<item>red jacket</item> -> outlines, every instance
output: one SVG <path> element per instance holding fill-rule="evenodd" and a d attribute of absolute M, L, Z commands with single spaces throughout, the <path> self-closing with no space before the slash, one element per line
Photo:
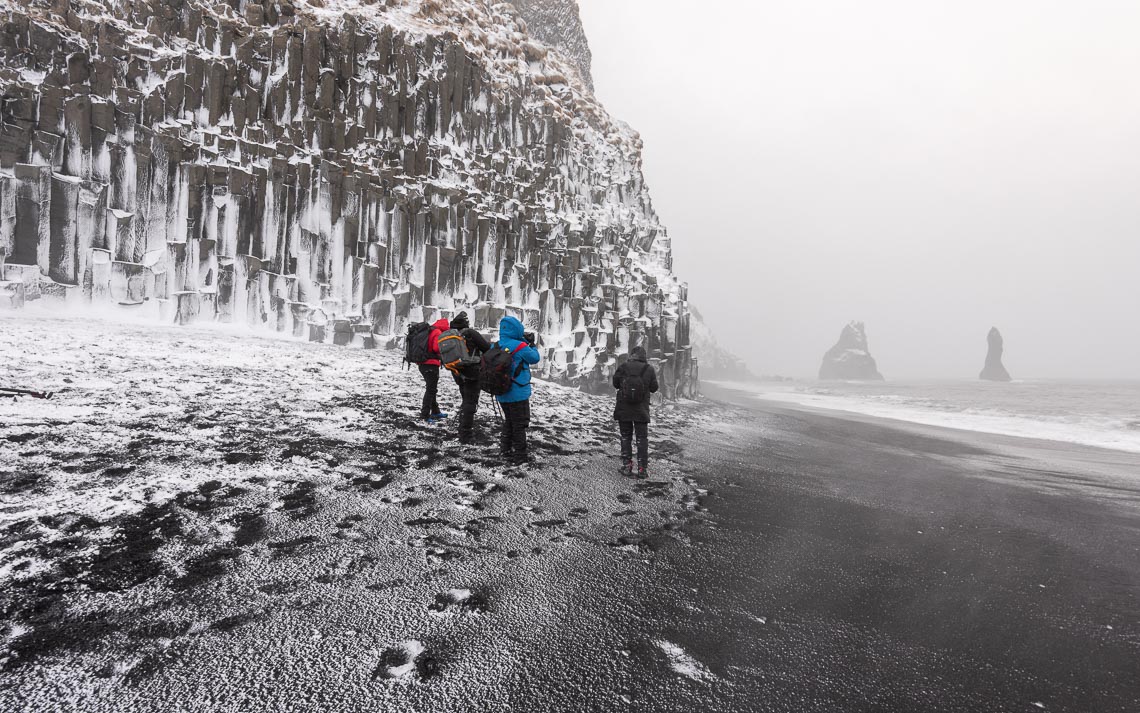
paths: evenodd
<path fill-rule="evenodd" d="M 439 338 L 443 332 L 450 329 L 450 325 L 447 319 L 441 319 L 432 324 L 432 330 L 429 336 L 428 345 L 429 354 L 439 355 Z M 441 366 L 441 359 L 432 358 L 424 362 L 425 365 Z"/>

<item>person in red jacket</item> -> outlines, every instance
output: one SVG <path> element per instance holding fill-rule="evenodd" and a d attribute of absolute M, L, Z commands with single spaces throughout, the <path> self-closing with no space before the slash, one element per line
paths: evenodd
<path fill-rule="evenodd" d="M 441 364 L 439 357 L 439 336 L 450 328 L 448 320 L 441 319 L 433 323 L 428 342 L 428 351 L 433 356 L 418 366 L 419 370 L 425 381 L 426 386 L 421 409 L 421 418 L 430 424 L 447 418 L 448 414 L 441 411 L 437 401 L 438 386 Z"/>

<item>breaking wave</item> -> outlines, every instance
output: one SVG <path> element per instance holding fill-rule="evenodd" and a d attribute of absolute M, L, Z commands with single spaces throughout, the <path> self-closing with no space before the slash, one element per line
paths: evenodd
<path fill-rule="evenodd" d="M 953 382 L 825 383 L 802 383 L 735 385 L 764 400 L 963 430 L 1070 443 L 1140 453 L 1140 382 L 1088 382 L 1043 380 L 1039 381 L 1019 381 L 1007 384 L 980 382 Z"/>

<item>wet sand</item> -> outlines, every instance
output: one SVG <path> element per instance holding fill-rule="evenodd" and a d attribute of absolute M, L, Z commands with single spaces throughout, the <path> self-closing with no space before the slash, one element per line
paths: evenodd
<path fill-rule="evenodd" d="M 801 411 L 755 401 L 746 395 L 706 388 L 710 397 L 737 405 L 725 408 L 725 426 L 687 442 L 686 462 L 710 493 L 704 500 L 710 518 L 691 525 L 694 550 L 669 559 L 670 585 L 650 588 L 648 607 L 660 607 L 668 638 L 705 665 L 715 679 L 697 684 L 667 707 L 674 710 L 775 711 L 1140 711 L 1140 457 L 1116 452 Z"/>

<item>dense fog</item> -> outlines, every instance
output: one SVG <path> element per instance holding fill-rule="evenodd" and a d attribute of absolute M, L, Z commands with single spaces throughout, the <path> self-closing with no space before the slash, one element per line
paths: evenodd
<path fill-rule="evenodd" d="M 872 351 L 885 377 L 976 377 L 985 357 L 987 330 L 997 325 L 1005 336 L 1005 362 L 1015 377 L 1140 377 L 1140 92 L 1135 87 L 1140 68 L 1140 4 L 1109 0 L 928 3 L 875 0 L 869 3 L 711 0 L 696 6 L 679 0 L 580 0 L 598 96 L 613 113 L 638 129 L 645 141 L 645 171 L 658 211 L 674 237 L 676 272 L 690 283 L 692 297 L 719 338 L 760 372 L 810 377 L 848 320 L 864 320 Z"/>

